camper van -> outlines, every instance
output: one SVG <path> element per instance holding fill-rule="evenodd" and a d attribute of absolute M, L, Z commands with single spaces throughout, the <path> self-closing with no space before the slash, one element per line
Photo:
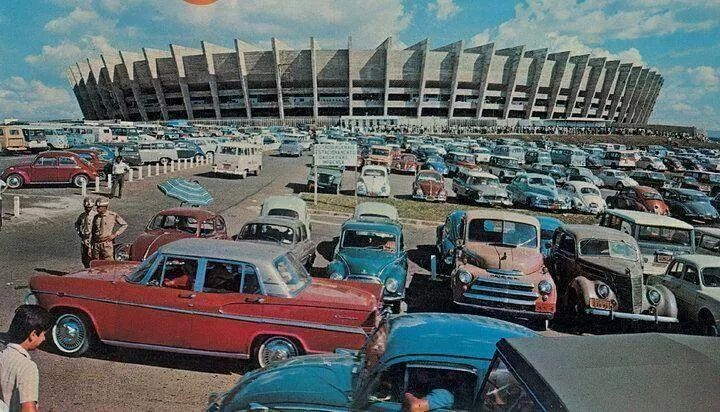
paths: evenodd
<path fill-rule="evenodd" d="M 23 136 L 23 132 L 20 126 L 8 125 L 0 125 L 0 150 L 3 154 L 16 153 L 28 150 Z"/>
<path fill-rule="evenodd" d="M 100 142 L 109 142 L 113 140 L 110 127 L 100 126 L 78 125 L 76 126 L 71 126 L 66 128 L 68 144 L 72 147 Z"/>
<path fill-rule="evenodd" d="M 523 147 L 517 146 L 501 145 L 497 146 L 493 149 L 493 154 L 497 156 L 504 157 L 509 157 L 517 159 L 519 164 L 522 165 L 525 163 L 525 151 Z"/>
<path fill-rule="evenodd" d="M 259 175 L 262 165 L 262 147 L 257 145 L 237 142 L 223 143 L 218 145 L 218 150 L 215 154 L 213 168 L 216 175 L 220 174 L 240 176 L 244 179 L 248 174 Z"/>
<path fill-rule="evenodd" d="M 167 164 L 178 159 L 177 150 L 173 142 L 165 141 L 146 141 L 138 144 L 138 150 L 141 161 L 143 164 L 148 163 L 154 163 Z"/>

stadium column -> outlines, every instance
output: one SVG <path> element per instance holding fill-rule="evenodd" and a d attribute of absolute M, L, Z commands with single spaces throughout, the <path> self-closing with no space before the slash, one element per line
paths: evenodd
<path fill-rule="evenodd" d="M 208 80 L 216 119 L 220 119 L 222 117 L 218 90 L 217 72 L 213 55 L 218 54 L 223 54 L 232 53 L 233 50 L 203 41 L 201 43 L 202 47 L 202 51 L 206 61 Z"/>
<path fill-rule="evenodd" d="M 625 123 L 633 124 L 632 120 L 640 102 L 640 100 L 645 92 L 650 80 L 651 80 L 649 76 L 650 72 L 649 68 L 641 69 L 641 73 L 636 86 L 632 97 L 628 106 L 625 118 Z"/>
<path fill-rule="evenodd" d="M 115 69 L 117 65 L 121 63 L 121 61 L 118 54 L 110 54 L 106 55 L 104 54 L 100 56 L 106 69 L 113 96 L 119 108 L 123 120 L 129 120 L 129 115 L 126 101 L 125 100 L 124 94 L 115 80 Z"/>
<path fill-rule="evenodd" d="M 648 75 L 644 88 L 639 99 L 632 117 L 631 122 L 635 124 L 640 123 L 643 116 L 652 92 L 658 80 L 658 76 L 655 71 L 651 71 Z"/>
<path fill-rule="evenodd" d="M 618 116 L 617 123 L 621 124 L 625 123 L 624 119 L 632 97 L 634 93 L 640 74 L 642 70 L 642 66 L 638 66 L 631 69 L 627 84 L 621 100 L 621 104 L 620 111 Z"/>
<path fill-rule="evenodd" d="M 352 72 L 352 38 L 353 37 L 349 36 L 347 45 L 348 53 L 348 65 L 347 63 L 348 71 L 348 102 L 349 116 L 353 116 L 353 95 Z"/>
<path fill-rule="evenodd" d="M 67 77 L 71 87 L 72 88 L 84 118 L 88 118 L 89 112 L 86 106 L 81 93 L 80 92 L 79 83 L 71 67 L 69 67 L 66 72 Z"/>
<path fill-rule="evenodd" d="M 565 109 L 565 117 L 569 119 L 572 117 L 576 102 L 587 65 L 588 65 L 589 55 L 582 55 L 578 56 L 572 56 L 569 61 L 574 64 L 571 80 L 569 93 Z"/>
<path fill-rule="evenodd" d="M 82 101 L 85 108 L 85 119 L 95 120 L 99 118 L 92 105 L 90 99 L 86 86 L 85 82 L 79 69 L 77 64 L 70 67 L 78 82 L 77 89 Z"/>
<path fill-rule="evenodd" d="M 186 76 L 186 71 L 183 57 L 187 55 L 200 54 L 192 52 L 193 50 L 188 48 L 170 44 L 171 54 L 175 62 L 178 74 L 178 82 L 182 95 L 188 121 L 194 119 L 192 103 Z"/>
<path fill-rule="evenodd" d="M 554 111 L 566 68 L 570 53 L 569 51 L 562 52 L 554 53 L 548 55 L 548 60 L 551 60 L 555 62 L 552 71 L 550 81 L 550 91 L 548 95 L 546 119 L 553 119 Z"/>
<path fill-rule="evenodd" d="M 109 99 L 108 93 L 104 85 L 101 85 L 101 72 L 102 64 L 100 60 L 92 60 L 88 58 L 86 60 L 90 71 L 91 81 L 95 90 L 96 94 L 99 98 L 102 109 L 101 111 L 104 112 L 105 118 L 117 118 L 115 110 Z"/>
<path fill-rule="evenodd" d="M 137 80 L 135 77 L 135 63 L 143 60 L 139 54 L 130 52 L 120 51 L 120 57 L 126 70 L 136 105 L 142 121 L 147 121 L 148 119 L 147 113 L 145 109 L 144 103 L 141 98 L 141 91 Z"/>
<path fill-rule="evenodd" d="M 449 103 L 448 115 L 449 119 L 454 117 L 455 102 L 457 94 L 460 64 L 462 59 L 463 49 L 463 41 L 461 40 L 453 44 L 454 48 L 453 53 L 454 53 L 453 60 L 453 73 L 451 81 L 450 104 Z"/>
<path fill-rule="evenodd" d="M 617 76 L 618 68 L 620 64 L 619 59 L 605 62 L 604 68 L 605 74 L 599 98 L 598 107 L 595 118 L 603 118 L 603 117 L 608 98 L 612 87 Z"/>
<path fill-rule="evenodd" d="M 618 72 L 618 75 L 611 101 L 611 104 L 608 115 L 607 120 L 613 122 L 617 109 L 619 105 L 633 65 L 632 63 L 625 63 L 620 65 Z"/>
<path fill-rule="evenodd" d="M 383 116 L 388 116 L 389 91 L 390 73 L 390 51 L 392 43 L 392 37 L 388 37 L 382 44 L 381 46 L 384 50 L 384 88 L 383 111 Z"/>
<path fill-rule="evenodd" d="M 524 50 L 524 45 L 503 49 L 496 51 L 495 54 L 499 56 L 507 56 L 508 58 L 505 64 L 504 71 L 508 73 L 507 82 L 505 85 L 505 103 L 503 109 L 503 119 L 507 119 L 511 107 L 513 94 L 515 87 L 518 67 Z"/>
<path fill-rule="evenodd" d="M 317 48 L 316 42 L 314 37 L 310 37 L 311 68 L 311 72 L 313 95 L 313 119 L 317 122 L 318 114 L 318 107 L 319 103 L 318 99 L 317 72 L 316 47 Z"/>
<path fill-rule="evenodd" d="M 479 54 L 478 58 L 474 67 L 473 79 L 476 79 L 476 74 L 477 76 L 478 94 L 476 118 L 479 119 L 482 117 L 482 113 L 487 86 L 487 82 L 490 65 L 494 54 L 494 43 L 489 43 L 484 45 L 465 50 L 466 53 L 475 53 Z M 479 68 L 479 73 L 474 73 L 478 70 Z"/>
<path fill-rule="evenodd" d="M 587 118 L 596 91 L 599 78 L 603 70 L 605 63 L 605 58 L 591 58 L 588 63 L 590 70 L 586 87 L 586 93 L 581 111 L 580 118 Z"/>
<path fill-rule="evenodd" d="M 106 114 L 99 100 L 99 96 L 97 92 L 95 80 L 90 70 L 89 64 L 85 61 L 83 64 L 77 63 L 76 64 L 83 80 L 89 100 L 98 119 L 102 119 L 107 118 Z"/>
<path fill-rule="evenodd" d="M 274 61 L 274 73 L 276 82 L 277 100 L 278 109 L 279 117 L 282 121 L 284 118 L 284 109 L 282 88 L 280 66 L 280 60 L 279 56 L 278 43 L 275 37 L 272 37 L 271 40 L 272 46 L 272 50 Z"/>
<path fill-rule="evenodd" d="M 148 66 L 156 96 L 161 113 L 162 119 L 166 121 L 169 119 L 168 109 L 161 80 L 159 78 L 157 66 L 157 59 L 171 57 L 171 54 L 166 51 L 162 50 L 143 48 L 142 51 Z"/>
<path fill-rule="evenodd" d="M 648 107 L 645 113 L 641 123 L 643 124 L 647 124 L 654 108 L 655 103 L 658 96 L 661 90 L 664 80 L 661 76 L 655 88 L 649 101 Z"/>
<path fill-rule="evenodd" d="M 527 82 L 528 86 L 527 97 L 528 98 L 524 118 L 529 119 L 531 118 L 539 86 L 543 68 L 547 57 L 547 48 L 541 49 L 526 51 L 524 55 L 525 58 L 530 58 L 533 60 L 530 64 Z"/>
<path fill-rule="evenodd" d="M 422 111 L 422 104 L 424 99 L 426 78 L 426 65 L 429 48 L 429 39 L 425 37 L 425 39 L 412 46 L 409 47 L 405 50 L 419 50 L 422 54 L 421 60 L 419 81 L 418 88 L 418 97 L 417 106 L 416 117 L 421 117 Z"/>
<path fill-rule="evenodd" d="M 246 116 L 249 120 L 252 116 L 249 95 L 249 90 L 247 77 L 248 73 L 244 55 L 245 51 L 252 51 L 257 50 L 257 48 L 248 43 L 242 41 L 238 39 L 234 39 L 235 47 L 235 51 L 238 64 L 239 75 L 241 80 L 244 104 L 246 112 Z"/>

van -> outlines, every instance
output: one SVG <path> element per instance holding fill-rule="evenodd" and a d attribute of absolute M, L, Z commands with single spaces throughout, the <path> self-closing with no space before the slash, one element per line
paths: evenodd
<path fill-rule="evenodd" d="M 505 157 L 509 157 L 517 159 L 518 163 L 521 165 L 525 164 L 525 151 L 523 147 L 517 146 L 501 145 L 497 146 L 493 149 L 493 154 L 498 156 Z"/>
<path fill-rule="evenodd" d="M 65 130 L 61 128 L 57 127 L 47 126 L 43 126 L 44 134 L 49 148 L 54 150 L 61 149 L 67 149 L 69 146 L 67 136 Z"/>
<path fill-rule="evenodd" d="M 636 164 L 636 161 L 633 153 L 627 151 L 613 150 L 611 151 L 606 151 L 603 158 L 603 165 L 614 169 L 627 168 L 635 168 Z"/>
<path fill-rule="evenodd" d="M 582 150 L 570 148 L 553 148 L 550 154 L 552 163 L 557 164 L 563 165 L 568 167 L 573 166 L 584 167 L 586 163 L 586 155 Z"/>
<path fill-rule="evenodd" d="M 262 168 L 262 147 L 257 145 L 237 142 L 230 142 L 218 145 L 218 150 L 213 158 L 214 162 L 213 166 L 213 170 L 215 174 L 235 175 L 244 178 L 249 174 L 257 176 Z"/>
<path fill-rule="evenodd" d="M 113 140 L 110 128 L 103 126 L 96 126 L 80 125 L 78 126 L 73 126 L 66 128 L 68 144 L 72 147 L 100 142 L 109 142 Z"/>
<path fill-rule="evenodd" d="M 23 127 L 22 130 L 24 138 L 26 143 L 26 147 L 32 152 L 37 153 L 48 150 L 48 145 L 45 134 L 43 129 L 32 127 Z"/>
<path fill-rule="evenodd" d="M 166 141 L 151 141 L 149 142 L 140 142 L 138 145 L 138 150 L 141 161 L 143 164 L 148 163 L 159 163 L 164 165 L 174 161 L 178 160 L 177 150 L 175 147 L 174 143 Z"/>
<path fill-rule="evenodd" d="M 26 144 L 21 126 L 4 125 L 0 125 L 0 151 L 5 154 L 21 152 L 27 150 Z"/>

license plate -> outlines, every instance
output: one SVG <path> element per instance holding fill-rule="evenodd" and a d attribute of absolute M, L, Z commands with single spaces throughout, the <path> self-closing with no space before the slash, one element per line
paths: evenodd
<path fill-rule="evenodd" d="M 670 262 L 671 258 L 671 256 L 667 255 L 657 255 L 657 261 L 660 263 L 666 263 Z"/>
<path fill-rule="evenodd" d="M 610 310 L 612 309 L 612 305 L 610 301 L 599 299 L 594 298 L 590 298 L 589 304 L 591 308 L 605 310 Z"/>

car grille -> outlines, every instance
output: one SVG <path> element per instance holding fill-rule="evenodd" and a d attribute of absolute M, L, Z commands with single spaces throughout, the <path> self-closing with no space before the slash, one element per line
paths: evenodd
<path fill-rule="evenodd" d="M 536 204 L 539 207 L 544 208 L 548 208 L 550 204 L 550 202 L 546 199 L 539 199 Z"/>
<path fill-rule="evenodd" d="M 328 184 L 330 181 L 330 177 L 331 176 L 327 175 L 320 174 L 318 177 L 319 184 Z"/>
<path fill-rule="evenodd" d="M 642 302 L 643 286 L 641 277 L 631 277 L 619 276 L 615 278 L 614 291 L 618 299 L 620 308 L 626 310 L 632 310 L 633 313 L 640 313 L 642 310 Z"/>
<path fill-rule="evenodd" d="M 522 310 L 534 310 L 535 302 L 538 298 L 538 294 L 534 292 L 534 284 L 512 279 L 492 278 L 480 278 L 475 280 L 469 288 L 463 295 L 469 302 L 484 306 Z"/>

